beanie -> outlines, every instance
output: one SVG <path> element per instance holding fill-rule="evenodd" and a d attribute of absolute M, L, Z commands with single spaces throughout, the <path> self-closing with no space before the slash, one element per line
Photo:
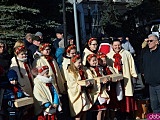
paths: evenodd
<path fill-rule="evenodd" d="M 9 81 L 15 80 L 18 81 L 18 76 L 16 71 L 12 69 L 10 71 L 9 69 L 7 76 Z"/>
<path fill-rule="evenodd" d="M 47 66 L 41 66 L 43 67 L 38 67 L 38 74 L 43 76 L 48 70 L 49 72 L 49 67 Z"/>

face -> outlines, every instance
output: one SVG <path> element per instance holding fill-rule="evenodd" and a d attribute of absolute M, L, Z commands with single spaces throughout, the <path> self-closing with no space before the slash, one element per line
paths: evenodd
<path fill-rule="evenodd" d="M 90 50 L 92 51 L 96 50 L 98 45 L 96 40 L 93 40 L 89 46 Z"/>
<path fill-rule="evenodd" d="M 72 58 L 72 57 L 76 55 L 76 49 L 71 49 L 69 53 L 67 53 L 68 56 Z"/>
<path fill-rule="evenodd" d="M 34 45 L 39 46 L 41 42 L 41 41 L 34 40 L 33 43 Z"/>
<path fill-rule="evenodd" d="M 42 52 L 41 50 L 42 55 L 50 55 L 51 50 L 50 47 L 46 47 Z"/>
<path fill-rule="evenodd" d="M 11 82 L 10 80 L 10 84 L 15 85 L 17 84 L 17 81 L 16 80 L 12 80 Z"/>
<path fill-rule="evenodd" d="M 118 37 L 118 38 L 121 42 L 123 39 L 123 37 Z"/>
<path fill-rule="evenodd" d="M 69 41 L 68 41 L 70 45 L 73 45 L 74 44 L 74 40 L 73 39 L 69 39 Z"/>
<path fill-rule="evenodd" d="M 0 42 L 0 53 L 1 55 L 4 51 L 4 47 L 5 48 L 4 44 L 1 44 Z"/>
<path fill-rule="evenodd" d="M 58 39 L 62 39 L 63 38 L 63 34 L 57 33 L 56 32 L 56 36 Z"/>
<path fill-rule="evenodd" d="M 49 77 L 47 78 L 51 77 L 49 75 L 49 71 L 46 72 L 42 75 L 45 77 Z"/>
<path fill-rule="evenodd" d="M 77 69 L 78 69 L 82 66 L 81 59 L 80 59 L 78 60 L 77 60 L 74 64 Z"/>
<path fill-rule="evenodd" d="M 102 66 L 106 66 L 107 63 L 106 58 L 102 57 L 104 58 L 101 58 L 102 62 Z"/>
<path fill-rule="evenodd" d="M 23 51 L 21 52 L 16 56 L 21 59 L 27 58 L 27 52 Z"/>
<path fill-rule="evenodd" d="M 119 41 L 115 41 L 115 43 L 114 41 L 112 47 L 115 53 L 119 53 L 121 50 L 122 49 L 121 44 Z"/>
<path fill-rule="evenodd" d="M 32 43 L 32 38 L 30 37 L 28 37 L 27 41 L 30 43 Z"/>
<path fill-rule="evenodd" d="M 148 43 L 148 45 L 151 50 L 155 50 L 157 47 L 157 46 L 159 43 L 156 37 L 154 36 L 150 36 L 147 41 Z"/>
<path fill-rule="evenodd" d="M 98 62 L 97 58 L 96 57 L 92 57 L 89 62 L 90 66 L 94 66 L 93 67 L 97 66 Z"/>

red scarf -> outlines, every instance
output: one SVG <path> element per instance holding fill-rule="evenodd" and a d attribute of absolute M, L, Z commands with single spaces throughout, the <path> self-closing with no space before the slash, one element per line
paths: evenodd
<path fill-rule="evenodd" d="M 105 66 L 104 68 L 103 66 L 103 73 L 104 75 L 108 75 L 112 74 L 112 73 L 109 68 L 110 67 Z"/>
<path fill-rule="evenodd" d="M 94 68 L 97 75 L 97 77 L 101 77 L 103 76 L 99 73 L 99 69 L 100 68 L 96 67 Z"/>
<path fill-rule="evenodd" d="M 30 82 L 32 90 L 33 90 L 33 85 L 34 87 L 32 77 L 29 66 L 28 65 L 25 61 L 24 63 L 24 66 L 28 76 L 28 78 Z"/>
<path fill-rule="evenodd" d="M 113 58 L 115 59 L 114 63 L 114 67 L 118 69 L 119 72 L 123 71 L 122 70 L 121 58 L 122 58 L 120 54 L 119 53 L 115 53 L 117 54 L 114 54 Z"/>
<path fill-rule="evenodd" d="M 13 91 L 15 99 L 17 99 L 17 97 L 18 87 L 14 86 L 13 89 Z"/>
<path fill-rule="evenodd" d="M 81 79 L 81 80 L 85 80 L 86 78 L 84 74 L 84 72 L 81 68 L 79 71 L 79 72 Z"/>
<path fill-rule="evenodd" d="M 51 56 L 45 56 L 45 57 L 50 65 L 54 74 L 56 83 L 57 85 L 58 92 L 60 92 L 60 88 L 59 88 L 57 80 L 57 76 L 55 68 L 53 62 L 53 57 Z"/>

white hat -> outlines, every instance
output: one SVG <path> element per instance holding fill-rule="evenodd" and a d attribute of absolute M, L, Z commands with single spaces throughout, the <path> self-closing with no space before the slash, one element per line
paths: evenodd
<path fill-rule="evenodd" d="M 47 66 L 41 66 L 43 67 L 38 67 L 38 74 L 43 76 L 48 70 L 49 72 L 49 67 Z"/>

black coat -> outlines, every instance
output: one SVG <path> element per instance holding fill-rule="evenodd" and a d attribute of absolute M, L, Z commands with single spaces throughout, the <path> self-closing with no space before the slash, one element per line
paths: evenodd
<path fill-rule="evenodd" d="M 150 52 L 150 50 L 149 49 L 144 52 L 143 57 L 143 63 L 142 61 L 144 77 L 146 81 L 146 83 L 147 83 L 152 86 L 156 86 L 160 85 L 160 48 L 158 47 L 157 49 Z"/>

